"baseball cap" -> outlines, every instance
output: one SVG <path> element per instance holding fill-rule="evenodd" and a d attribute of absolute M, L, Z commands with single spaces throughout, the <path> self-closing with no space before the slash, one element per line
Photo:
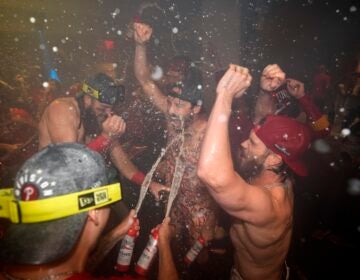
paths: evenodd
<path fill-rule="evenodd" d="M 256 134 L 267 147 L 275 153 L 281 156 L 284 161 L 294 173 L 300 176 L 306 176 L 308 173 L 306 166 L 302 160 L 302 156 L 309 147 L 311 142 L 311 133 L 309 128 L 305 125 L 295 120 L 288 117 L 275 115 L 268 115 L 261 126 L 256 127 L 254 130 Z"/>
<path fill-rule="evenodd" d="M 202 105 L 203 99 L 203 82 L 201 73 L 198 69 L 194 67 L 190 67 L 183 80 L 183 81 L 168 85 L 167 88 L 168 95 L 190 102 L 194 105 Z"/>
<path fill-rule="evenodd" d="M 166 67 L 167 71 L 173 71 L 178 72 L 185 76 L 190 68 L 191 66 L 191 62 L 190 57 L 189 57 L 185 55 L 177 55 L 172 58 L 171 58 Z"/>
<path fill-rule="evenodd" d="M 121 85 L 116 85 L 112 78 L 107 75 L 103 73 L 97 73 L 96 75 L 88 78 L 83 82 L 82 89 L 83 92 L 98 100 L 99 102 L 113 106 L 117 101 L 121 101 L 124 99 L 125 91 L 125 87 Z"/>
<path fill-rule="evenodd" d="M 165 14 L 164 12 L 159 6 L 155 5 L 148 5 L 142 9 L 139 13 L 134 16 L 134 22 L 146 24 L 153 28 L 154 28 L 165 25 L 166 24 L 165 19 Z"/>
<path fill-rule="evenodd" d="M 27 215 L 26 211 L 22 212 L 22 205 L 32 203 L 42 203 L 69 196 L 75 193 L 83 193 L 89 190 L 97 190 L 107 184 L 105 165 L 101 155 L 88 149 L 83 145 L 75 143 L 63 143 L 50 145 L 34 155 L 23 164 L 16 176 L 12 203 L 16 203 L 20 209 L 18 215 L 21 220 L 21 214 Z M 6 229 L 4 237 L 0 239 L 0 256 L 2 261 L 7 262 L 25 264 L 42 264 L 54 262 L 66 256 L 74 247 L 80 236 L 86 221 L 88 210 L 105 206 L 102 204 L 96 205 L 91 196 L 81 197 L 76 195 L 75 206 L 79 209 L 78 213 L 63 217 L 39 222 L 33 222 L 13 223 Z M 59 205 L 64 212 L 68 211 L 71 203 L 65 201 Z M 112 203 L 120 199 L 120 194 L 116 199 L 108 200 L 106 204 Z M 39 207 L 43 214 L 48 214 L 43 208 Z M 35 212 L 40 210 L 29 208 Z M 97 193 L 93 191 L 91 195 Z"/>

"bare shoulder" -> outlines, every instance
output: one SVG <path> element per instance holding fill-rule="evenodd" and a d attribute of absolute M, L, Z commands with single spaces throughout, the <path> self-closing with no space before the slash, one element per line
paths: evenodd
<path fill-rule="evenodd" d="M 59 118 L 75 118 L 79 117 L 79 109 L 76 101 L 75 98 L 71 97 L 65 97 L 63 98 L 59 98 L 53 101 L 48 107 L 46 111 L 46 113 L 50 118 L 54 117 Z"/>
<path fill-rule="evenodd" d="M 273 200 L 274 206 L 278 208 L 281 212 L 286 213 L 282 211 L 285 208 L 292 209 L 294 195 L 293 192 L 293 186 L 291 182 L 285 184 L 281 183 L 274 185 L 270 188 L 270 190 Z"/>

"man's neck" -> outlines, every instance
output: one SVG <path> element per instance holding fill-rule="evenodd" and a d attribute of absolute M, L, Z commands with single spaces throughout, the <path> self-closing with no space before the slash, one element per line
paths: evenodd
<path fill-rule="evenodd" d="M 257 177 L 253 177 L 249 179 L 249 183 L 253 185 L 263 186 L 276 183 L 281 183 L 281 179 L 279 175 L 270 170 L 266 169 L 264 169 Z"/>

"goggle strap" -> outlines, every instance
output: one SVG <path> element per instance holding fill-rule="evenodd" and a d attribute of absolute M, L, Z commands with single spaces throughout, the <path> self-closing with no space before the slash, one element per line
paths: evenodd
<path fill-rule="evenodd" d="M 96 99 L 99 99 L 100 95 L 100 92 L 97 90 L 93 88 L 85 82 L 84 82 L 82 86 L 82 91 L 87 94 L 88 94 Z"/>
<path fill-rule="evenodd" d="M 115 202 L 121 199 L 121 190 L 120 183 L 117 183 L 97 188 L 90 189 L 80 192 L 45 199 L 30 201 L 16 201 L 13 196 L 0 196 L 0 217 L 8 218 L 14 223 L 32 223 L 43 222 L 61 218 L 88 211 L 94 209 L 102 207 Z"/>

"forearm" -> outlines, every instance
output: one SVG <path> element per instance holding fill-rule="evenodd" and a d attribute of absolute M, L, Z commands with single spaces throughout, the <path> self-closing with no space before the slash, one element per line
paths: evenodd
<path fill-rule="evenodd" d="M 134 69 L 136 78 L 142 85 L 148 81 L 150 81 L 150 74 L 146 51 L 146 46 L 147 45 L 143 44 L 136 43 L 135 54 Z"/>
<path fill-rule="evenodd" d="M 227 100 L 227 96 L 219 96 L 216 100 L 208 122 L 207 128 L 202 146 L 198 168 L 199 177 L 212 188 L 216 188 L 216 185 L 224 183 L 229 172 L 234 170 L 232 161 L 229 137 L 229 131 L 228 127 L 231 111 L 231 100 Z"/>
<path fill-rule="evenodd" d="M 309 119 L 310 123 L 310 125 L 315 133 L 322 135 L 327 135 L 330 131 L 330 124 L 328 120 L 326 115 L 322 113 L 318 107 L 313 103 L 311 99 L 308 95 L 304 95 L 304 96 L 298 99 L 299 103 Z"/>
<path fill-rule="evenodd" d="M 179 280 L 178 276 L 171 252 L 171 249 L 169 244 L 164 244 L 160 245 L 159 243 L 159 274 L 158 279 L 161 280 Z"/>
<path fill-rule="evenodd" d="M 120 144 L 116 144 L 112 149 L 111 153 L 111 157 L 112 161 L 115 166 L 121 173 L 124 177 L 133 182 L 139 185 L 141 185 L 142 181 L 145 176 L 131 161 L 126 153 L 123 149 Z"/>

